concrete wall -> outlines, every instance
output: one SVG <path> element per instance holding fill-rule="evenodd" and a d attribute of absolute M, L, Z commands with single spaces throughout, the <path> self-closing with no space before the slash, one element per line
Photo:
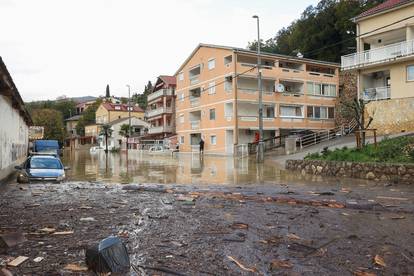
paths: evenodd
<path fill-rule="evenodd" d="M 366 114 L 374 118 L 369 128 L 376 128 L 379 135 L 388 134 L 399 133 L 403 131 L 414 131 L 414 97 L 409 98 L 399 99 L 394 99 L 378 101 L 374 101 L 367 104 L 366 109 Z"/>
<path fill-rule="evenodd" d="M 10 99 L 0 95 L 0 181 L 13 172 L 14 166 L 22 163 L 25 159 L 28 147 L 28 126 L 18 111 L 14 108 L 12 106 Z"/>

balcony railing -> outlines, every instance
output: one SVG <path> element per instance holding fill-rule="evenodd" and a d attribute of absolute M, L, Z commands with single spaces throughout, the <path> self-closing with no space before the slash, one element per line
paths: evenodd
<path fill-rule="evenodd" d="M 385 62 L 394 59 L 408 56 L 414 54 L 414 40 L 409 40 L 373 49 L 344 56 L 341 57 L 341 65 L 342 69 L 351 69 L 353 68 L 371 64 Z"/>
<path fill-rule="evenodd" d="M 200 104 L 200 100 L 199 98 L 201 97 L 193 97 L 195 98 L 190 98 L 190 101 L 191 107 L 199 106 Z"/>
<path fill-rule="evenodd" d="M 170 89 L 162 89 L 157 91 L 153 93 L 152 93 L 147 96 L 147 100 L 148 102 L 153 100 L 159 97 L 164 96 L 169 96 L 173 95 L 173 91 Z"/>
<path fill-rule="evenodd" d="M 148 133 L 150 134 L 154 134 L 166 132 L 173 132 L 173 130 L 172 126 L 160 126 L 156 127 L 151 127 L 148 129 Z"/>
<path fill-rule="evenodd" d="M 363 100 L 368 101 L 372 101 L 390 99 L 391 97 L 391 89 L 388 85 L 388 87 L 379 87 L 366 89 L 362 92 L 360 96 Z"/>
<path fill-rule="evenodd" d="M 196 84 L 199 82 L 199 75 L 194 75 L 196 76 L 192 76 L 188 79 L 190 79 L 190 83 L 191 85 Z"/>
<path fill-rule="evenodd" d="M 190 122 L 191 124 L 191 129 L 194 130 L 199 129 L 200 127 L 200 121 L 192 121 Z"/>
<path fill-rule="evenodd" d="M 151 110 L 146 112 L 146 117 L 152 117 L 163 114 L 164 113 L 172 113 L 172 108 L 170 107 L 166 107 L 168 108 L 160 107 L 162 108 L 158 108 L 154 110 Z"/>
<path fill-rule="evenodd" d="M 256 94 L 258 93 L 258 89 L 246 88 L 239 87 L 238 90 L 243 93 L 252 94 Z M 274 92 L 268 89 L 263 89 L 263 94 L 272 95 Z"/>

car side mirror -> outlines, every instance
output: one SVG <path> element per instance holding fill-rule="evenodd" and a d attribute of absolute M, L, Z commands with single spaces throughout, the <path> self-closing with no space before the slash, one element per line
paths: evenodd
<path fill-rule="evenodd" d="M 64 167 L 64 170 L 70 170 L 72 168 L 68 167 Z"/>
<path fill-rule="evenodd" d="M 15 166 L 14 168 L 17 170 L 21 170 L 23 168 L 20 166 Z"/>

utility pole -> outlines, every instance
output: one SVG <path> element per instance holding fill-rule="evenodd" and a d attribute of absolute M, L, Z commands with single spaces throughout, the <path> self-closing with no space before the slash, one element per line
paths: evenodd
<path fill-rule="evenodd" d="M 128 130 L 127 141 L 126 145 L 127 147 L 127 152 L 129 149 L 129 145 L 128 141 L 130 136 L 131 138 L 131 107 L 130 90 L 130 85 L 126 85 L 128 88 L 128 105 L 129 121 L 129 126 Z"/>
<path fill-rule="evenodd" d="M 262 96 L 263 98 L 262 83 L 262 79 L 260 49 L 260 31 L 259 16 L 255 15 L 254 14 L 253 18 L 257 19 L 257 37 L 258 35 L 257 44 L 257 61 L 258 79 L 258 83 L 259 105 L 259 139 L 256 158 L 258 163 L 260 163 L 264 162 L 264 151 L 263 130 L 263 101 Z"/>

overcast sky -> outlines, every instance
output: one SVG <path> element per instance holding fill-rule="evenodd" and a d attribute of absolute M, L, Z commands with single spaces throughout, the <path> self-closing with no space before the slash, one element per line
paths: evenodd
<path fill-rule="evenodd" d="M 141 1 L 130 0 L 0 0 L 0 54 L 9 70 L 24 101 L 51 99 L 61 95 L 72 96 L 96 96 L 103 95 L 107 83 L 111 88 L 111 94 L 119 96 L 127 96 L 126 84 L 130 84 L 133 92 L 141 92 L 148 80 L 154 81 L 159 74 L 173 74 L 175 71 L 199 43 L 206 43 L 242 47 L 246 47 L 248 42 L 256 39 L 256 26 L 252 15 L 257 14 L 261 17 L 261 36 L 265 39 L 272 37 L 278 30 L 297 18 L 307 6 L 316 4 L 318 0 L 297 0 L 293 1 L 279 0 L 153 0 Z"/>

